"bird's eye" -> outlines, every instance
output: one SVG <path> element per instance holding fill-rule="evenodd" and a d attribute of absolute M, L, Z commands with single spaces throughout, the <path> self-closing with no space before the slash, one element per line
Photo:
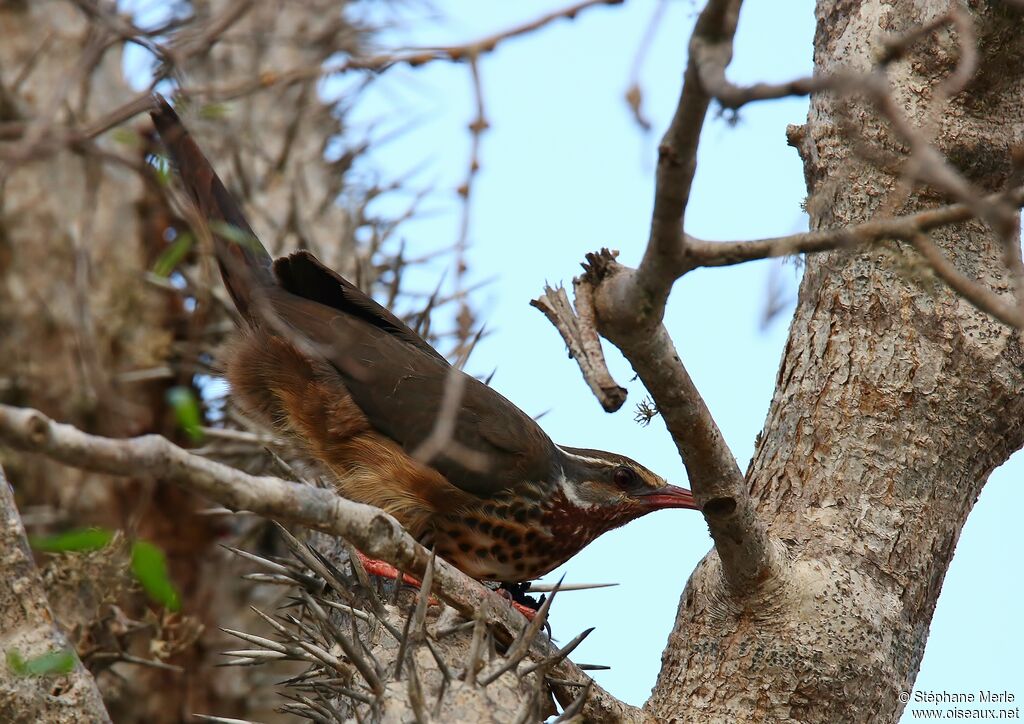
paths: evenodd
<path fill-rule="evenodd" d="M 637 479 L 637 475 L 632 469 L 623 466 L 616 469 L 613 474 L 614 483 L 620 488 L 625 489 L 632 487 L 635 483 Z"/>

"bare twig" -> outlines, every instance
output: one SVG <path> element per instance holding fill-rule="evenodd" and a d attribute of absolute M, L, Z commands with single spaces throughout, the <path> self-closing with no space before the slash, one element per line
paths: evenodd
<path fill-rule="evenodd" d="M 676 112 L 659 146 L 654 205 L 648 244 L 634 280 L 620 292 L 633 309 L 649 308 L 649 320 L 661 320 L 670 287 L 677 277 L 676 270 L 681 264 L 683 250 L 678 240 L 683 239 L 684 217 L 696 169 L 697 147 L 711 99 L 700 78 L 700 54 L 697 49 L 702 42 L 727 42 L 730 49 L 738 18 L 741 0 L 710 0 L 698 18 L 690 43 L 690 55 Z"/>
<path fill-rule="evenodd" d="M 919 232 L 924 232 L 975 218 L 974 212 L 965 204 L 953 204 L 904 216 L 875 219 L 863 223 L 831 230 L 808 232 L 756 240 L 720 242 L 703 240 L 687 235 L 684 243 L 688 260 L 693 268 L 725 266 L 761 259 L 855 247 L 892 239 L 908 238 Z M 1004 201 L 1019 207 L 1024 205 L 1024 186 L 1007 193 L 988 195 L 988 200 L 993 203 Z"/>
<path fill-rule="evenodd" d="M 908 240 L 927 262 L 936 275 L 948 284 L 951 289 L 979 309 L 1012 327 L 1024 328 L 1024 319 L 1019 306 L 1006 304 L 999 296 L 982 285 L 969 279 L 956 269 L 926 234 L 918 232 L 909 236 Z"/>
<path fill-rule="evenodd" d="M 564 288 L 553 289 L 546 285 L 543 295 L 531 301 L 531 305 L 540 310 L 557 329 L 568 347 L 570 356 L 576 359 L 585 380 L 605 410 L 610 413 L 618 410 L 626 400 L 627 391 L 615 382 L 607 367 L 594 322 L 593 311 L 592 288 L 584 281 L 577 285 L 576 305 L 581 311 L 578 317 L 574 312 Z M 587 290 L 581 298 L 582 286 Z"/>

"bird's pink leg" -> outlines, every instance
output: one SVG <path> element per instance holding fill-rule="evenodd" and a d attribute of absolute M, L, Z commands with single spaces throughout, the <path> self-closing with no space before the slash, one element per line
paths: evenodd
<path fill-rule="evenodd" d="M 393 580 L 397 580 L 399 576 L 399 572 L 397 568 L 383 561 L 372 559 L 366 556 L 360 551 L 356 550 L 357 558 L 369 575 L 377 576 Z M 408 585 L 418 588 L 421 584 L 420 580 L 404 573 L 402 575 L 402 582 Z"/>
<path fill-rule="evenodd" d="M 397 568 L 383 561 L 367 557 L 360 551 L 356 550 L 357 557 L 365 570 L 370 575 L 396 580 L 400 576 Z M 537 615 L 535 610 L 511 599 L 511 594 L 504 590 L 500 590 L 496 592 L 499 597 L 508 601 L 512 607 L 518 611 L 530 621 Z M 420 580 L 407 574 L 403 573 L 402 580 L 404 584 L 419 588 L 421 584 Z M 437 605 L 437 600 L 431 596 L 430 604 Z"/>

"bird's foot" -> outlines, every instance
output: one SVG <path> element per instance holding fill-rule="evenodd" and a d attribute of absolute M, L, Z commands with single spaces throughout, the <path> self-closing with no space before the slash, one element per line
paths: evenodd
<path fill-rule="evenodd" d="M 526 595 L 529 583 L 502 583 L 494 592 L 506 601 L 526 618 L 532 621 L 535 617 L 538 609 L 545 599 L 543 595 L 539 599 Z M 360 551 L 355 550 L 359 562 L 369 575 L 398 581 L 400 575 L 404 584 L 418 588 L 422 585 L 420 580 L 408 574 L 399 572 L 397 568 L 390 564 L 380 560 L 370 558 Z M 431 595 L 429 603 L 434 606 L 438 603 L 437 599 Z"/>
<path fill-rule="evenodd" d="M 499 596 L 509 601 L 510 605 L 531 621 L 535 618 L 537 611 L 544 601 L 544 597 L 537 598 L 526 595 L 529 588 L 529 583 L 502 583 L 495 591 Z"/>
<path fill-rule="evenodd" d="M 361 552 L 357 550 L 355 551 L 360 563 L 369 575 L 382 577 L 397 581 L 399 578 L 400 573 L 397 568 L 383 561 L 370 558 Z M 401 573 L 402 583 L 418 588 L 422 585 L 420 580 L 406 573 Z"/>

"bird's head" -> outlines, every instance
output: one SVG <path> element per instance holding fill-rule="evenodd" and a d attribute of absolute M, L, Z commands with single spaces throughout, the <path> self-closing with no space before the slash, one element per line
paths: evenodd
<path fill-rule="evenodd" d="M 567 508 L 564 513 L 572 517 L 573 512 L 602 530 L 595 531 L 595 536 L 653 511 L 670 508 L 698 509 L 691 491 L 671 484 L 639 463 L 625 456 L 603 451 L 558 446 L 561 472 L 558 483 Z"/>

